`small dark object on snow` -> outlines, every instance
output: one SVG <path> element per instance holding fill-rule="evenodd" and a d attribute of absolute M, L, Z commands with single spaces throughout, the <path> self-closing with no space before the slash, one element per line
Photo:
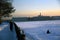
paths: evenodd
<path fill-rule="evenodd" d="M 47 34 L 50 34 L 50 32 L 51 31 L 47 30 Z"/>

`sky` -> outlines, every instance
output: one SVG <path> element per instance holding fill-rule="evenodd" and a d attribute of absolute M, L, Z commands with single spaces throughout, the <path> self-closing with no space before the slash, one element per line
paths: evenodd
<path fill-rule="evenodd" d="M 41 15 L 46 16 L 60 16 L 60 7 L 59 0 L 13 0 L 13 6 L 14 6 L 16 10 L 12 15 L 18 17 L 29 17 L 38 16 L 41 12 Z"/>

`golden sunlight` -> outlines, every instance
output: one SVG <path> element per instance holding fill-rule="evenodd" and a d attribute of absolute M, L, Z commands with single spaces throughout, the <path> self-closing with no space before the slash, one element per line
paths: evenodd
<path fill-rule="evenodd" d="M 16 16 L 20 16 L 25 17 L 23 16 L 28 17 L 38 16 L 41 12 L 41 15 L 46 16 L 60 16 L 60 10 L 42 10 L 44 11 L 37 10 L 33 10 L 31 11 L 17 11 L 13 14 L 11 15 Z"/>

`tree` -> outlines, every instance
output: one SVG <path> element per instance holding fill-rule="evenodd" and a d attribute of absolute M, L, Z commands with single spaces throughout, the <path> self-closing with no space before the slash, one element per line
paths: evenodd
<path fill-rule="evenodd" d="M 15 11 L 14 7 L 12 5 L 12 0 L 0 0 L 0 18 L 5 15 L 8 15 Z"/>

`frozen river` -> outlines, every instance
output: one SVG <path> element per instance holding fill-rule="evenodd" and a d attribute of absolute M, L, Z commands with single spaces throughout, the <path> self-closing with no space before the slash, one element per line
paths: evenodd
<path fill-rule="evenodd" d="M 16 22 L 17 25 L 24 30 L 26 35 L 28 38 L 28 40 L 60 40 L 60 20 L 53 20 L 51 21 L 36 21 L 24 22 Z M 47 30 L 51 31 L 50 32 L 50 34 L 47 34 Z"/>

